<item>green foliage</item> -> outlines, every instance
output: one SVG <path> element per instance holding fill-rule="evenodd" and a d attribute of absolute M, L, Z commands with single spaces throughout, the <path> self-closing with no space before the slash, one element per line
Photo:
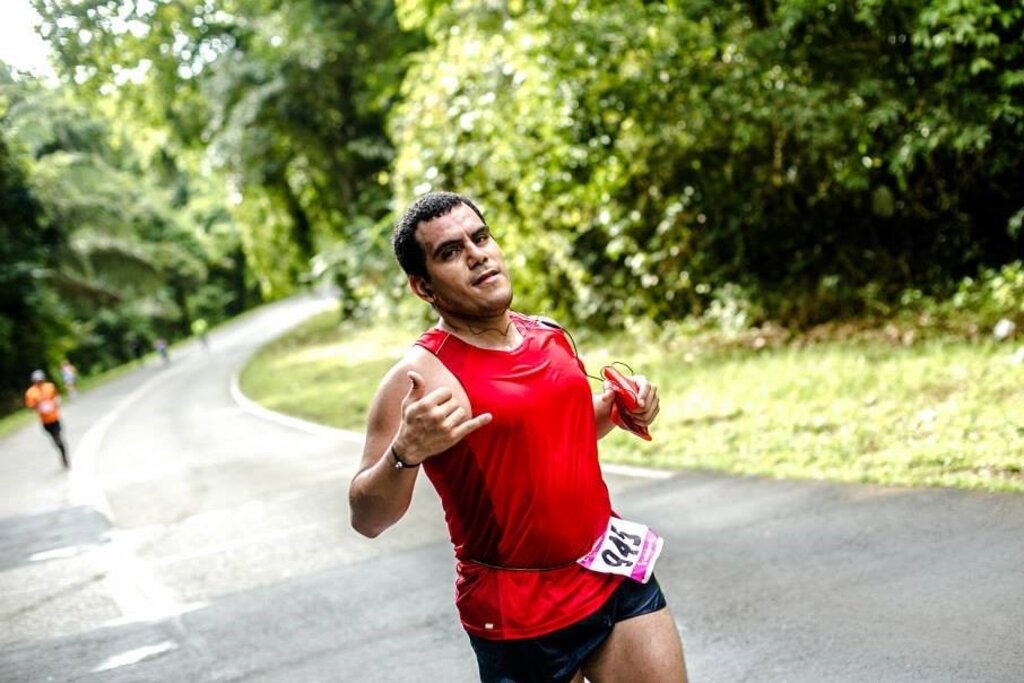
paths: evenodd
<path fill-rule="evenodd" d="M 40 204 L 29 186 L 21 163 L 11 152 L 4 136 L 0 130 L 0 226 L 0 415 L 10 411 L 20 404 L 21 394 L 28 383 L 28 374 L 37 367 L 53 367 L 57 351 L 51 346 L 67 334 L 66 325 L 62 323 L 59 304 L 41 287 L 40 274 L 47 268 L 49 251 L 60 246 L 61 234 L 45 225 Z M 6 104 L 6 94 L 0 94 L 0 117 Z"/>
<path fill-rule="evenodd" d="M 928 295 L 916 288 L 904 291 L 899 305 L 902 315 L 913 315 L 919 327 L 935 327 L 974 337 L 992 334 L 1002 320 L 1013 324 L 1006 334 L 997 335 L 1005 338 L 1012 335 L 1014 329 L 1024 329 L 1024 263 L 1016 261 L 997 268 L 983 268 L 977 276 L 962 278 L 953 293 L 947 296 Z"/>
<path fill-rule="evenodd" d="M 510 259 L 519 306 L 599 328 L 683 330 L 710 325 L 729 334 L 770 320 L 798 328 L 842 317 L 898 317 L 901 308 L 950 328 L 985 329 L 998 316 L 1018 321 L 1019 289 L 967 283 L 1011 281 L 1024 226 L 1024 5 L 986 0 L 695 2 L 623 0 L 513 0 L 490 2 L 419 0 L 177 0 L 173 2 L 34 0 L 65 88 L 57 93 L 30 82 L 4 82 L 2 134 L 17 173 L 5 176 L 12 192 L 36 206 L 14 244 L 43 245 L 16 260 L 17 300 L 34 308 L 52 342 L 44 354 L 51 359 L 78 346 L 99 367 L 116 361 L 124 337 L 186 334 L 192 318 L 217 320 L 321 278 L 338 285 L 345 319 L 404 302 L 404 282 L 389 255 L 387 238 L 394 213 L 426 189 L 450 188 L 478 198 Z M 16 334 L 12 317 L 0 326 L 0 338 Z"/>
<path fill-rule="evenodd" d="M 1019 73 L 1024 9 L 989 2 L 837 3 L 804 0 L 777 3 L 520 2 L 490 9 L 467 3 L 402 3 L 403 17 L 427 30 L 432 42 L 406 80 L 406 97 L 391 120 L 398 151 L 393 184 L 403 202 L 429 188 L 452 187 L 480 198 L 513 260 L 520 292 L 530 305 L 598 324 L 617 324 L 629 318 L 676 319 L 708 310 L 725 286 L 739 287 L 756 313 L 802 326 L 839 315 L 861 314 L 892 303 L 908 285 L 934 291 L 958 276 L 1019 256 L 1024 121 Z"/>
<path fill-rule="evenodd" d="M 1024 107 L 1021 41 L 1024 7 L 985 0 L 860 0 L 854 3 L 802 0 L 765 3 L 510 0 L 500 3 L 364 0 L 339 5 L 325 0 L 187 0 L 171 3 L 36 1 L 65 79 L 94 109 L 108 112 L 131 135 L 143 165 L 187 208 L 198 179 L 218 179 L 227 187 L 226 217 L 236 262 L 249 273 L 242 284 L 232 280 L 235 300 L 257 287 L 262 298 L 278 297 L 311 278 L 328 277 L 340 287 L 348 316 L 375 306 L 403 289 L 385 249 L 390 214 L 427 189 L 445 187 L 473 194 L 483 205 L 512 259 L 520 305 L 605 327 L 644 319 L 661 323 L 693 316 L 756 323 L 769 318 L 802 327 L 831 318 L 890 312 L 909 288 L 936 295 L 964 277 L 1021 258 Z"/>
<path fill-rule="evenodd" d="M 0 139 L 5 140 L 4 160 L 24 171 L 9 177 L 18 194 L 9 200 L 10 238 L 4 240 L 12 267 L 3 269 L 14 281 L 5 290 L 3 335 L 31 341 L 19 344 L 16 353 L 5 353 L 1 379 L 8 388 L 24 387 L 26 373 L 36 366 L 54 370 L 60 359 L 69 355 L 86 374 L 114 366 L 130 356 L 129 339 L 148 341 L 160 335 L 169 339 L 186 334 L 194 312 L 216 321 L 231 313 L 235 293 L 210 274 L 234 271 L 238 264 L 224 261 L 219 251 L 232 248 L 229 240 L 211 237 L 212 230 L 224 220 L 198 202 L 187 210 L 180 191 L 191 186 L 165 167 L 162 173 L 147 172 L 133 145 L 113 134 L 107 121 L 66 97 L 63 91 L 28 80 L 7 80 L 0 90 Z M 187 222 L 195 217 L 206 221 L 199 229 Z"/>
<path fill-rule="evenodd" d="M 246 265 L 265 299 L 286 294 L 309 276 L 311 257 L 361 239 L 357 233 L 368 222 L 373 226 L 388 212 L 387 171 L 393 151 L 384 131 L 384 118 L 396 97 L 405 67 L 404 55 L 417 46 L 417 38 L 400 30 L 389 0 L 362 0 L 340 4 L 323 0 L 236 0 L 214 3 L 196 0 L 169 3 L 71 2 L 67 0 L 37 0 L 47 36 L 62 59 L 63 76 L 100 106 L 112 94 L 120 109 L 164 135 L 163 151 L 175 159 L 189 150 L 201 151 L 209 168 L 227 183 Z"/>

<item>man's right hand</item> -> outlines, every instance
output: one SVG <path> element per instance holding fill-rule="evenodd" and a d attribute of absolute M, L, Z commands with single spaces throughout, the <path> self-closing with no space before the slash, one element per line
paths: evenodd
<path fill-rule="evenodd" d="M 489 412 L 472 417 L 468 410 L 456 400 L 448 387 L 442 387 L 426 392 L 424 379 L 418 372 L 408 371 L 410 387 L 402 403 L 402 421 L 393 445 L 405 463 L 411 466 L 419 464 L 428 458 L 446 450 L 460 441 L 467 435 L 490 422 L 493 418 Z"/>

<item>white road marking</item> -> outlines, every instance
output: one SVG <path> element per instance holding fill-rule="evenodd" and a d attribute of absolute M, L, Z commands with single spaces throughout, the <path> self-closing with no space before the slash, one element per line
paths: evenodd
<path fill-rule="evenodd" d="M 240 387 L 239 372 L 235 371 L 231 378 L 230 393 L 234 401 L 243 411 L 265 420 L 314 435 L 345 439 L 354 443 L 362 444 L 365 438 L 362 433 L 340 429 L 315 423 L 273 411 L 258 404 L 245 396 Z"/>
<path fill-rule="evenodd" d="M 171 641 L 165 641 L 156 645 L 147 646 L 127 651 L 109 658 L 92 670 L 92 673 L 107 671 L 135 664 L 144 660 L 166 652 L 176 650 L 179 646 L 175 643 Z"/>
<path fill-rule="evenodd" d="M 44 561 L 54 559 L 63 559 L 73 557 L 83 553 L 96 547 L 95 545 L 74 545 L 35 553 L 27 558 L 29 562 Z"/>

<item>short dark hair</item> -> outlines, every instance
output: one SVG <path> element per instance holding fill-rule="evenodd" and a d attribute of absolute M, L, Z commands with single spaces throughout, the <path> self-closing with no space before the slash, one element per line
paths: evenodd
<path fill-rule="evenodd" d="M 452 192 L 439 191 L 426 194 L 418 198 L 405 212 L 395 227 L 392 238 L 392 244 L 396 259 L 406 274 L 429 279 L 426 267 L 426 255 L 415 237 L 416 230 L 420 223 L 427 222 L 447 214 L 460 205 L 467 205 L 483 221 L 482 213 L 473 202 L 466 197 Z"/>

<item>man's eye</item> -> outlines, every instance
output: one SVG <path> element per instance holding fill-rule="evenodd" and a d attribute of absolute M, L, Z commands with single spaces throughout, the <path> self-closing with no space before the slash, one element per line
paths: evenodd
<path fill-rule="evenodd" d="M 489 241 L 490 237 L 489 233 L 481 233 L 477 235 L 475 242 L 480 245 Z"/>

